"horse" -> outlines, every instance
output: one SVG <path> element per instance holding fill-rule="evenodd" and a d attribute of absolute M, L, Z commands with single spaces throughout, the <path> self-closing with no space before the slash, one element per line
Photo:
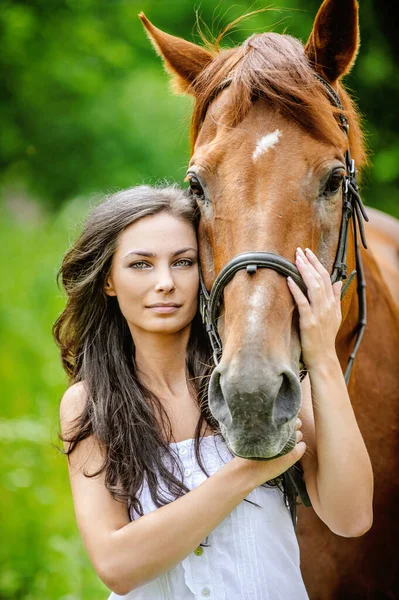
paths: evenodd
<path fill-rule="evenodd" d="M 398 469 L 399 375 L 397 356 L 399 333 L 398 307 L 390 290 L 398 290 L 397 222 L 391 217 L 389 228 L 377 210 L 365 228 L 373 245 L 366 250 L 359 242 L 356 224 L 348 225 L 344 260 L 337 260 L 348 203 L 341 172 L 350 170 L 344 179 L 358 197 L 354 165 L 360 173 L 367 160 L 358 113 L 341 80 L 354 64 L 359 47 L 358 5 L 356 0 L 324 0 L 317 14 L 307 43 L 273 32 L 251 35 L 242 45 L 227 49 L 203 47 L 157 29 L 142 12 L 139 16 L 150 39 L 172 77 L 176 90 L 195 97 L 191 128 L 192 151 L 188 169 L 191 192 L 197 199 L 201 215 L 199 233 L 200 258 L 204 288 L 209 291 L 217 279 L 219 306 L 214 307 L 216 362 L 209 389 L 209 405 L 236 454 L 250 458 L 269 458 L 289 450 L 292 436 L 289 424 L 300 408 L 301 355 L 298 314 L 283 274 L 292 273 L 296 247 L 310 247 L 330 273 L 346 278 L 345 266 L 350 274 L 342 301 L 342 320 L 335 347 L 343 370 L 350 363 L 349 395 L 373 465 L 375 484 L 373 527 L 361 537 L 346 539 L 333 534 L 310 509 L 299 505 L 297 527 L 303 577 L 311 600 L 329 600 L 347 598 L 394 598 L 399 588 L 397 543 L 399 524 L 396 515 L 399 497 Z M 259 253 L 262 264 L 241 264 L 247 254 Z M 355 361 L 350 358 L 359 333 L 364 333 Z M 361 226 L 362 208 L 358 201 L 355 212 Z M 221 283 L 220 276 L 228 264 L 230 275 Z M 367 285 L 367 328 L 364 298 L 364 281 Z M 230 268 L 237 255 L 241 262 L 233 273 Z M 383 279 L 389 264 L 389 284 Z M 270 416 L 278 413 L 276 423 Z"/>

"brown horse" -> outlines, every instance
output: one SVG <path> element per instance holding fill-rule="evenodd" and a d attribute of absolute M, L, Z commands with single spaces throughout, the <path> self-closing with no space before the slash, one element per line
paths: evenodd
<path fill-rule="evenodd" d="M 195 105 L 192 122 L 192 154 L 188 172 L 192 191 L 197 197 L 201 212 L 200 251 L 204 279 L 208 290 L 225 264 L 240 252 L 269 251 L 294 262 L 296 246 L 311 248 L 331 273 L 335 259 L 342 214 L 342 187 L 337 173 L 345 169 L 345 153 L 348 146 L 359 170 L 366 160 L 356 109 L 340 81 L 354 63 L 359 44 L 358 9 L 356 0 L 325 0 L 317 15 L 306 46 L 290 36 L 271 33 L 250 36 L 242 46 L 226 50 L 210 50 L 162 32 L 140 15 L 146 30 L 180 91 L 194 95 Z M 332 534 L 310 509 L 300 508 L 298 520 L 298 534 L 302 556 L 302 571 L 311 599 L 363 598 L 394 598 L 399 590 L 398 565 L 398 469 L 399 375 L 397 355 L 399 337 L 398 310 L 371 248 L 361 252 L 367 284 L 368 324 L 352 372 L 349 391 L 352 403 L 372 460 L 375 477 L 374 526 L 361 538 L 347 539 Z M 212 376 L 209 404 L 237 454 L 254 457 L 270 457 L 287 450 L 292 434 L 292 421 L 300 406 L 299 362 L 300 344 L 297 313 L 284 277 L 272 269 L 261 268 L 250 276 L 243 270 L 238 271 L 225 288 L 218 326 L 223 343 L 223 356 Z M 343 369 L 353 346 L 358 319 L 358 301 L 355 278 L 342 301 L 342 324 L 335 344 Z M 329 82 L 340 98 L 349 127 L 348 137 L 340 125 L 339 114 L 315 72 Z M 354 228 L 349 231 L 347 263 L 349 272 L 355 269 Z M 378 211 L 367 226 L 372 242 L 384 233 L 384 222 L 375 227 Z M 385 259 L 390 265 L 390 288 L 397 286 L 396 255 L 386 253 Z M 277 410 L 281 418 L 277 422 L 269 416 Z M 392 247 L 393 239 L 386 231 L 387 246 Z"/>

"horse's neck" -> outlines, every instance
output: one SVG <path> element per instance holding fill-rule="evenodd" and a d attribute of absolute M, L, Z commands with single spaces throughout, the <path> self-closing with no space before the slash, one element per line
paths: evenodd
<path fill-rule="evenodd" d="M 378 264 L 371 251 L 362 249 L 362 260 L 366 284 L 366 318 L 367 324 L 359 350 L 360 353 L 367 337 L 375 339 L 376 344 L 381 343 L 381 336 L 388 331 L 399 340 L 399 309 L 384 279 Z M 349 356 L 353 349 L 359 324 L 359 311 L 358 296 L 356 288 L 357 284 L 357 277 L 351 283 L 352 290 L 350 303 L 348 311 L 342 323 L 336 339 L 336 349 L 343 371 L 345 371 Z"/>
<path fill-rule="evenodd" d="M 367 242 L 380 269 L 381 275 L 391 292 L 395 301 L 399 306 L 399 221 L 391 216 L 371 207 L 367 207 L 367 212 L 369 216 L 369 222 L 365 224 Z"/>

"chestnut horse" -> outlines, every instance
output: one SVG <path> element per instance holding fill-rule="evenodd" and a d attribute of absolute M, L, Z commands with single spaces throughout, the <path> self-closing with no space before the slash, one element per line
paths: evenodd
<path fill-rule="evenodd" d="M 341 81 L 354 62 L 359 47 L 358 8 L 356 0 L 325 0 L 317 15 L 307 45 L 287 35 L 268 33 L 251 36 L 239 47 L 219 51 L 207 49 L 165 33 L 140 16 L 152 41 L 180 91 L 194 95 L 195 103 L 192 121 L 192 153 L 188 173 L 192 193 L 196 196 L 201 211 L 200 232 L 200 255 L 204 281 L 208 291 L 224 266 L 239 253 L 254 251 L 271 252 L 294 263 L 296 247 L 311 247 L 331 274 L 336 257 L 343 207 L 342 175 L 345 171 L 345 154 L 349 148 L 359 170 L 366 161 L 357 112 Z M 367 285 L 368 323 L 350 378 L 349 394 L 373 464 L 375 479 L 374 525 L 367 534 L 350 540 L 334 535 L 309 508 L 299 508 L 298 529 L 304 579 L 311 599 L 394 598 L 399 589 L 398 562 L 399 450 L 398 446 L 399 376 L 397 357 L 399 336 L 398 309 L 371 249 L 361 251 Z M 236 454 L 254 458 L 269 458 L 289 449 L 301 397 L 299 374 L 300 345 L 298 315 L 284 277 L 273 269 L 260 268 L 250 276 L 240 269 L 225 287 L 218 324 L 223 346 L 223 355 L 211 378 L 209 404 Z M 358 299 L 355 277 L 342 301 L 342 321 L 335 347 L 344 370 L 352 349 L 358 325 Z M 349 273 L 355 269 L 354 228 L 349 228 L 347 261 Z M 343 113 L 336 107 L 316 73 L 330 84 L 342 102 Z M 392 290 L 397 285 L 396 254 L 389 260 Z M 348 136 L 342 129 L 342 113 L 349 124 Z M 368 223 L 366 231 L 373 231 L 373 223 Z"/>

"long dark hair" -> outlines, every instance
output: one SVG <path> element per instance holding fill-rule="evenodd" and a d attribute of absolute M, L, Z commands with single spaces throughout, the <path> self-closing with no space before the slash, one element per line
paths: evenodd
<path fill-rule="evenodd" d="M 140 381 L 136 373 L 134 343 L 125 318 L 121 312 L 116 298 L 105 294 L 104 287 L 121 232 L 132 223 L 144 217 L 166 212 L 186 221 L 197 231 L 199 215 L 195 200 L 177 186 L 151 187 L 143 185 L 125 190 L 109 196 L 91 212 L 78 239 L 65 255 L 57 277 L 67 295 L 66 307 L 53 326 L 53 336 L 60 349 L 62 363 L 71 384 L 82 382 L 87 396 L 81 415 L 76 418 L 68 435 L 60 436 L 61 440 L 69 443 L 67 451 L 59 449 L 68 456 L 76 449 L 79 442 L 93 435 L 104 452 L 104 462 L 97 471 L 84 474 L 91 478 L 105 472 L 105 485 L 115 499 L 124 503 L 138 514 L 144 515 L 139 495 L 145 477 L 154 505 L 160 507 L 190 491 L 184 483 L 181 464 L 169 445 L 172 435 L 170 420 L 158 397 Z M 220 429 L 208 406 L 208 382 L 213 368 L 211 347 L 198 310 L 191 324 L 186 356 L 186 375 L 189 386 L 201 410 L 194 436 L 195 456 L 202 471 L 209 477 L 200 455 L 200 438 L 205 422 L 215 434 L 222 436 Z M 277 485 L 286 494 L 281 476 L 262 485 Z M 166 488 L 160 485 L 160 477 Z"/>
<path fill-rule="evenodd" d="M 139 491 L 145 475 L 153 502 L 159 507 L 171 501 L 163 495 L 159 480 L 160 476 L 175 499 L 189 491 L 182 481 L 181 468 L 168 444 L 171 437 L 171 423 L 160 401 L 139 379 L 136 374 L 134 343 L 125 318 L 120 311 L 116 297 L 105 295 L 104 286 L 117 245 L 118 237 L 127 226 L 144 217 L 166 212 L 186 221 L 197 230 L 198 211 L 194 200 L 176 186 L 152 188 L 147 186 L 137 186 L 109 196 L 91 212 L 78 239 L 65 255 L 58 276 L 67 295 L 67 302 L 64 310 L 53 326 L 53 335 L 61 351 L 61 360 L 71 383 L 83 382 L 87 396 L 83 411 L 73 424 L 72 432 L 60 439 L 70 444 L 65 454 L 69 456 L 81 441 L 93 434 L 105 451 L 103 466 L 94 473 L 84 473 L 91 478 L 105 471 L 105 485 L 114 498 L 125 503 L 142 516 L 143 510 L 139 497 Z M 200 407 L 200 414 L 195 433 L 195 450 L 198 463 L 207 475 L 199 451 L 200 434 L 205 421 L 215 433 L 220 433 L 217 423 L 208 409 L 207 396 L 208 379 L 211 373 L 212 352 L 198 312 L 192 323 L 187 349 L 186 366 L 187 381 Z M 163 462 L 165 453 L 169 454 L 173 467 L 171 473 Z"/>

